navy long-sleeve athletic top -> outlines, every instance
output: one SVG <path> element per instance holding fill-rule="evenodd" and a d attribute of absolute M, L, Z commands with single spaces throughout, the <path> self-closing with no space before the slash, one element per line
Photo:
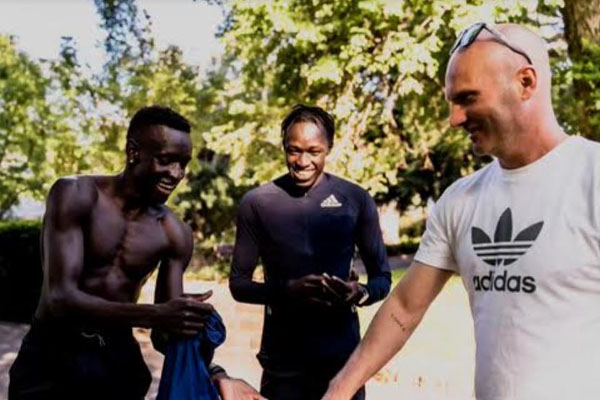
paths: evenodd
<path fill-rule="evenodd" d="M 369 294 L 368 304 L 383 299 L 390 291 L 391 276 L 374 202 L 365 190 L 354 184 L 326 173 L 318 184 L 305 193 L 299 192 L 288 174 L 248 192 L 241 201 L 237 222 L 237 229 L 230 283 L 231 294 L 237 301 L 266 305 L 261 348 L 258 357 L 264 368 L 283 371 L 296 369 L 314 362 L 341 362 L 349 356 L 360 340 L 358 320 L 355 308 L 350 306 L 333 308 L 302 305 L 288 301 L 285 288 L 288 281 L 310 274 L 328 273 L 346 280 L 349 274 L 355 249 L 357 245 L 368 275 L 367 289 Z M 260 256 L 263 264 L 265 283 L 253 282 L 252 277 Z"/>

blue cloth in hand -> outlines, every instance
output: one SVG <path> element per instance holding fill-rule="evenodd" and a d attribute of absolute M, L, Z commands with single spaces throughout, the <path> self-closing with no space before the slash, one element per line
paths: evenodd
<path fill-rule="evenodd" d="M 156 400 L 220 400 L 216 389 L 213 384 L 208 371 L 208 367 L 213 357 L 215 348 L 224 342 L 226 336 L 225 327 L 218 313 L 212 312 L 209 317 L 202 332 L 195 337 L 171 339 L 167 345 L 158 394 Z"/>

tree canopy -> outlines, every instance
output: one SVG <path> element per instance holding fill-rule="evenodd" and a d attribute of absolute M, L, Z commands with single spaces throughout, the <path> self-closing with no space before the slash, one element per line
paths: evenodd
<path fill-rule="evenodd" d="M 78 62 L 76 40 L 65 38 L 59 58 L 53 61 L 34 60 L 18 52 L 12 38 L 0 35 L 0 171 L 0 218 L 25 194 L 41 199 L 52 182 L 60 175 L 93 172 L 116 172 L 122 167 L 125 130 L 129 119 L 139 107 L 157 103 L 173 107 L 192 121 L 196 156 L 187 179 L 170 203 L 193 227 L 199 242 L 209 249 L 231 238 L 236 205 L 245 191 L 284 172 L 279 123 L 296 103 L 316 104 L 331 112 L 336 118 L 336 143 L 329 158 L 328 170 L 362 184 L 380 204 L 396 200 L 401 212 L 413 206 L 424 206 L 429 198 L 437 198 L 450 183 L 487 161 L 472 157 L 468 138 L 458 130 L 449 129 L 443 84 L 449 49 L 459 31 L 474 21 L 524 23 L 548 41 L 554 74 L 554 105 L 566 131 L 600 139 L 599 1 L 564 0 L 432 0 L 241 0 L 217 1 L 226 16 L 218 34 L 226 49 L 209 72 L 201 76 L 197 66 L 186 64 L 178 47 L 158 49 L 152 37 L 152 17 L 141 11 L 134 0 L 95 0 L 102 27 L 108 33 L 103 45 L 107 56 L 103 71 L 92 72 Z"/>

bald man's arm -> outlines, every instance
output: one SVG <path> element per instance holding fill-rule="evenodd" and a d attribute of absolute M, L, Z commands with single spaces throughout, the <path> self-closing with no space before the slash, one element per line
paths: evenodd
<path fill-rule="evenodd" d="M 432 302 L 452 275 L 451 271 L 435 268 L 415 261 L 376 314 L 369 327 L 365 336 L 344 367 L 330 383 L 329 389 L 322 400 L 346 400 L 351 398 L 361 386 L 390 360 L 404 345 L 420 322 L 427 309 Z"/>

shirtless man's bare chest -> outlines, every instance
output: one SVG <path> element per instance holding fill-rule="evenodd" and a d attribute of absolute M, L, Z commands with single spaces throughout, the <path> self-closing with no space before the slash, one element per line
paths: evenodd
<path fill-rule="evenodd" d="M 135 301 L 142 285 L 157 266 L 162 256 L 169 251 L 169 241 L 164 225 L 168 225 L 172 217 L 164 206 L 148 209 L 145 213 L 124 211 L 119 203 L 99 191 L 97 202 L 91 211 L 88 224 L 83 228 L 84 242 L 84 267 L 80 280 L 83 291 L 104 296 L 116 301 Z"/>
<path fill-rule="evenodd" d="M 159 264 L 173 254 L 178 242 L 185 232 L 184 225 L 162 204 L 142 208 L 128 209 L 116 194 L 116 181 L 113 177 L 99 176 L 77 177 L 73 182 L 65 182 L 59 193 L 56 206 L 60 208 L 62 201 L 71 203 L 71 222 L 75 225 L 71 238 L 60 237 L 60 233 L 44 230 L 43 235 L 50 241 L 56 240 L 80 242 L 81 246 L 69 246 L 67 257 L 81 260 L 77 280 L 77 287 L 83 292 L 111 301 L 130 303 L 135 303 L 139 295 L 142 286 Z M 43 251 L 45 272 L 48 272 L 51 261 L 55 256 L 51 248 L 48 252 Z M 44 318 L 53 313 L 45 306 L 44 296 L 36 316 Z M 61 219 L 60 224 L 68 223 Z"/>

